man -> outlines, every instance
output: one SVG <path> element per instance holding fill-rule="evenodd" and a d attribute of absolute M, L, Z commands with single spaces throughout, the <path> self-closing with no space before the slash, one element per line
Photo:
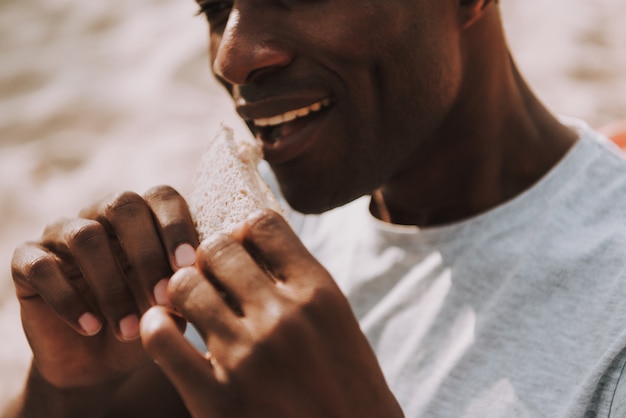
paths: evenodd
<path fill-rule="evenodd" d="M 47 227 L 41 239 L 16 249 L 12 267 L 25 330 L 35 356 L 30 377 L 11 414 L 18 416 L 203 416 L 212 417 L 579 416 L 623 416 L 626 405 L 621 375 L 626 362 L 626 311 L 623 307 L 626 232 L 622 204 L 626 196 L 626 164 L 581 122 L 556 120 L 532 95 L 508 54 L 497 5 L 493 0 L 426 0 L 224 1 L 198 0 L 210 23 L 210 47 L 213 72 L 234 97 L 238 112 L 264 144 L 265 155 L 289 204 L 299 212 L 325 215 L 292 219 L 299 239 L 276 213 L 255 214 L 229 236 L 214 236 L 199 245 L 184 199 L 169 187 L 156 188 L 141 196 L 126 192 L 83 210 L 78 219 L 63 220 Z M 208 346 L 206 355 L 195 350 L 180 333 L 184 321 L 193 323 Z"/>

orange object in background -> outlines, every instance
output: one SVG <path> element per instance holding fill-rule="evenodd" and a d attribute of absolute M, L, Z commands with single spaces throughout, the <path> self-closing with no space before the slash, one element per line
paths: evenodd
<path fill-rule="evenodd" d="M 608 124 L 602 127 L 597 131 L 604 135 L 606 135 L 610 139 L 623 150 L 626 151 L 626 119 L 622 119 Z"/>

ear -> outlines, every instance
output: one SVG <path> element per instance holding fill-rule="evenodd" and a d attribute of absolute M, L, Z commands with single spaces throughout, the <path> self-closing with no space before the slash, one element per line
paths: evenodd
<path fill-rule="evenodd" d="M 498 0 L 457 0 L 459 3 L 459 17 L 462 28 L 465 29 L 470 27 L 483 16 L 488 9 L 498 3 Z"/>

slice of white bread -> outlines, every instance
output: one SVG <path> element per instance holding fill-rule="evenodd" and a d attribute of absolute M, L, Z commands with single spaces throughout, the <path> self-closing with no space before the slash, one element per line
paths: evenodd
<path fill-rule="evenodd" d="M 204 239 L 211 234 L 219 232 L 230 233 L 235 226 L 259 209 L 270 208 L 282 214 L 282 210 L 276 198 L 258 171 L 258 165 L 262 158 L 262 144 L 251 138 L 246 140 L 240 139 L 236 140 L 233 130 L 229 126 L 222 125 L 216 136 L 202 156 L 189 198 L 188 202 L 200 239 Z"/>

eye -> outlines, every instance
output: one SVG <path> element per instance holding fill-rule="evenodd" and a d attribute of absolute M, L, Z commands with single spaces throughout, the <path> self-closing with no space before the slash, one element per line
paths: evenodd
<path fill-rule="evenodd" d="M 200 8 L 196 15 L 205 15 L 209 22 L 216 22 L 228 16 L 233 5 L 233 1 L 218 1 L 202 0 L 198 0 L 198 4 Z"/>

